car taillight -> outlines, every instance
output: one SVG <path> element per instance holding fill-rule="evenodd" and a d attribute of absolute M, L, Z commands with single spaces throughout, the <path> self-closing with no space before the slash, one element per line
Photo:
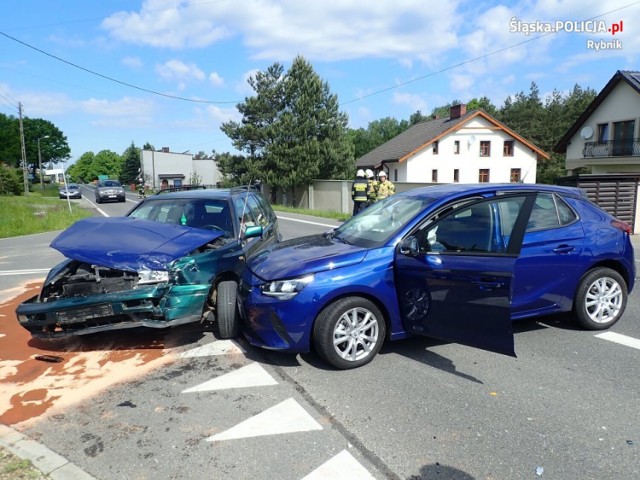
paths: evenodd
<path fill-rule="evenodd" d="M 611 225 L 616 228 L 625 232 L 630 235 L 632 232 L 631 226 L 625 222 L 615 219 L 611 221 Z"/>

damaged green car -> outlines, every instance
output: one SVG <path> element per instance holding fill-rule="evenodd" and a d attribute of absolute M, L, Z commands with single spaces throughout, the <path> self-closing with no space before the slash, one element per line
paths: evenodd
<path fill-rule="evenodd" d="M 239 333 L 239 322 L 236 299 L 239 279 L 246 259 L 257 251 L 281 240 L 277 218 L 269 205 L 259 192 L 249 188 L 192 190 L 155 195 L 142 201 L 124 217 L 93 217 L 77 222 L 58 236 L 50 245 L 67 258 L 49 272 L 40 294 L 20 304 L 16 311 L 20 323 L 35 338 L 55 338 L 135 327 L 165 328 L 186 323 L 210 320 L 217 321 L 221 338 L 231 338 Z"/>

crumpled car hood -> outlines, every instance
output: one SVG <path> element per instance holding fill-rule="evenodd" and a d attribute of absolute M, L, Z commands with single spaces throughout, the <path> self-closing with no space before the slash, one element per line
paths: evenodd
<path fill-rule="evenodd" d="M 258 277 L 266 281 L 293 277 L 347 266 L 359 263 L 364 259 L 367 253 L 366 249 L 341 242 L 325 235 L 315 235 L 297 238 L 276 244 L 249 259 L 247 264 L 250 270 Z"/>
<path fill-rule="evenodd" d="M 91 217 L 76 222 L 52 241 L 51 246 L 68 258 L 92 264 L 120 270 L 137 271 L 146 268 L 152 270 L 165 270 L 168 263 L 181 257 L 223 235 L 222 231 L 210 231 L 177 225 L 160 223 L 128 217 Z"/>

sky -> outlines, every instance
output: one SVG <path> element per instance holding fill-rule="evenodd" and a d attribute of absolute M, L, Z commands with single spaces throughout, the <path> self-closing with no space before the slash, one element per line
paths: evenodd
<path fill-rule="evenodd" d="M 72 162 L 86 152 L 106 150 L 122 153 L 132 142 L 139 147 L 149 142 L 157 149 L 167 147 L 173 152 L 236 152 L 220 127 L 223 122 L 242 119 L 235 106 L 254 93 L 246 80 L 277 62 L 288 69 L 296 55 L 303 56 L 337 96 L 342 111 L 348 114 L 350 128 L 367 128 L 370 122 L 388 117 L 404 120 L 419 109 L 423 114 L 454 100 L 465 102 L 485 95 L 499 108 L 509 96 L 528 91 L 535 81 L 543 98 L 555 90 L 567 94 L 575 85 L 600 91 L 618 70 L 640 70 L 640 0 L 536 0 L 494 2 L 478 0 L 143 0 L 1 0 L 0 5 L 0 113 L 17 117 L 20 103 L 25 117 L 48 119 L 67 136 Z"/>

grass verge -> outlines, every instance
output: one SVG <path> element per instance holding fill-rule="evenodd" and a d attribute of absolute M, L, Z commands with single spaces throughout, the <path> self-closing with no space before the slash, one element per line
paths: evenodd
<path fill-rule="evenodd" d="M 0 447 L 0 480 L 43 480 L 51 478 L 35 468 L 29 460 L 21 459 L 2 447 Z"/>
<path fill-rule="evenodd" d="M 0 217 L 0 238 L 4 238 L 64 229 L 79 219 L 92 216 L 92 212 L 80 206 L 80 202 L 71 200 L 71 213 L 66 200 L 56 198 L 46 197 L 37 192 L 29 194 L 29 196 L 0 196 L 0 211 L 4 213 Z"/>

